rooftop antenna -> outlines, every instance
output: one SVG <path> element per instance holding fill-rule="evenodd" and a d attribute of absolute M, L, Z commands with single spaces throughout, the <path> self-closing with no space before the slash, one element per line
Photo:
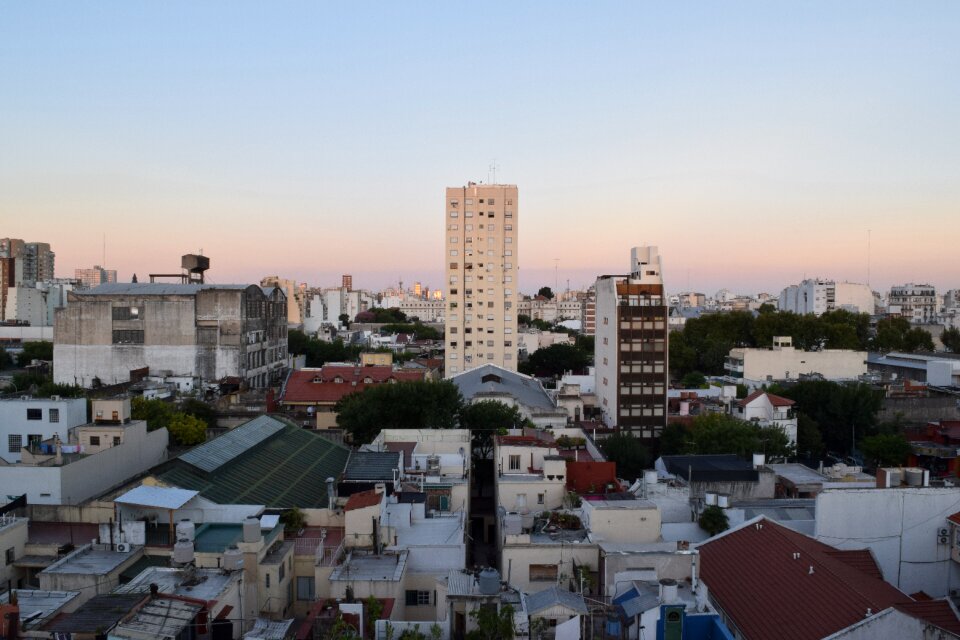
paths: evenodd
<path fill-rule="evenodd" d="M 488 184 L 497 184 L 496 179 L 496 174 L 498 167 L 497 163 L 495 158 L 488 167 Z"/>

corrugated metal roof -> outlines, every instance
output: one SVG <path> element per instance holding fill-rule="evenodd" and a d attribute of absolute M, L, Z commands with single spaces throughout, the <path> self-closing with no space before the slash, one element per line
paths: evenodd
<path fill-rule="evenodd" d="M 246 452 L 251 448 L 284 429 L 284 423 L 268 416 L 260 416 L 220 436 L 181 455 L 179 459 L 204 471 L 212 472 L 233 459 Z"/>
<path fill-rule="evenodd" d="M 293 619 L 278 621 L 272 621 L 257 617 L 254 627 L 242 637 L 246 640 L 282 640 L 287 637 L 290 627 L 295 623 Z"/>
<path fill-rule="evenodd" d="M 127 492 L 113 501 L 117 503 L 166 509 L 179 509 L 190 500 L 198 495 L 199 491 L 145 485 L 141 485 Z"/>
<path fill-rule="evenodd" d="M 527 611 L 528 615 L 533 615 L 554 606 L 561 606 L 571 610 L 579 614 L 587 614 L 588 610 L 581 595 L 554 586 L 533 594 L 526 597 Z"/>
<path fill-rule="evenodd" d="M 351 455 L 344 471 L 344 480 L 355 481 L 393 481 L 395 470 L 399 469 L 401 456 L 400 452 L 389 452 L 355 451 Z"/>
<path fill-rule="evenodd" d="M 161 596 L 150 601 L 146 604 L 130 619 L 120 624 L 110 632 L 110 638 L 128 638 L 136 640 L 147 636 L 157 638 L 178 638 L 183 631 L 189 627 L 202 608 L 200 605 L 177 599 L 165 598 Z"/>

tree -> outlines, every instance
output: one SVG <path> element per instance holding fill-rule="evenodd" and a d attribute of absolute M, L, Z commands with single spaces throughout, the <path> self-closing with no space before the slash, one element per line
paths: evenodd
<path fill-rule="evenodd" d="M 296 329 L 292 329 L 288 331 L 288 352 L 293 356 L 305 354 L 310 340 L 304 332 Z"/>
<path fill-rule="evenodd" d="M 910 444 L 902 434 L 879 434 L 863 438 L 860 443 L 860 448 L 864 455 L 865 461 L 871 462 L 877 466 L 900 466 L 906 461 L 912 449 Z"/>
<path fill-rule="evenodd" d="M 805 414 L 818 425 L 824 444 L 828 450 L 840 452 L 846 454 L 851 453 L 853 446 L 852 440 L 854 435 L 861 437 L 875 434 L 877 429 L 876 417 L 883 400 L 882 393 L 865 384 L 841 384 L 825 381 L 802 381 L 783 391 L 782 395 L 796 402 L 795 410 Z"/>
<path fill-rule="evenodd" d="M 0 370 L 4 369 L 9 368 L 13 365 L 14 361 L 13 357 L 3 348 L 0 348 Z"/>
<path fill-rule="evenodd" d="M 177 445 L 188 446 L 199 444 L 206 440 L 206 433 L 207 425 L 202 421 L 195 417 L 181 412 L 177 412 L 172 415 L 167 426 L 171 438 Z"/>
<path fill-rule="evenodd" d="M 522 363 L 519 369 L 524 374 L 548 377 L 559 377 L 568 371 L 579 372 L 587 368 L 591 360 L 591 356 L 575 346 L 569 344 L 558 343 L 536 350 L 531 354 L 526 362 Z"/>
<path fill-rule="evenodd" d="M 698 522 L 700 528 L 707 532 L 712 537 L 728 529 L 729 525 L 728 518 L 723 509 L 715 505 L 711 505 L 706 507 L 700 515 Z"/>
<path fill-rule="evenodd" d="M 306 525 L 306 516 L 299 508 L 295 507 L 281 512 L 280 521 L 284 526 L 284 530 L 287 531 L 297 532 Z"/>
<path fill-rule="evenodd" d="M 618 476 L 627 479 L 633 479 L 642 478 L 644 470 L 648 468 L 650 460 L 650 455 L 648 450 L 638 438 L 626 433 L 618 433 L 602 441 L 601 447 L 608 461 L 615 462 Z"/>
<path fill-rule="evenodd" d="M 530 316 L 523 314 L 518 314 L 517 319 L 518 325 L 521 326 L 525 325 L 529 325 L 531 319 Z"/>
<path fill-rule="evenodd" d="M 797 426 L 797 443 L 796 447 L 798 455 L 811 458 L 819 458 L 823 451 L 823 442 L 819 425 L 814 420 L 804 413 L 797 413 L 798 428 Z"/>
<path fill-rule="evenodd" d="M 339 321 L 345 328 L 349 329 L 350 323 L 350 319 L 349 314 L 343 313 L 338 316 Z"/>
<path fill-rule="evenodd" d="M 660 455 L 674 455 L 686 453 L 688 449 L 688 443 L 692 441 L 692 433 L 689 427 L 682 423 L 670 423 L 662 430 L 659 442 L 659 451 Z"/>
<path fill-rule="evenodd" d="M 170 404 L 162 400 L 156 399 L 146 399 L 141 396 L 137 396 L 132 399 L 131 406 L 131 413 L 133 420 L 146 420 L 148 432 L 161 428 L 168 428 L 174 412 Z"/>
<path fill-rule="evenodd" d="M 691 439 L 686 444 L 682 452 L 702 455 L 715 454 L 733 454 L 743 457 L 762 452 L 772 459 L 788 458 L 794 455 L 794 447 L 790 443 L 787 435 L 782 428 L 774 426 L 762 427 L 752 422 L 746 422 L 723 413 L 711 413 L 695 417 L 692 422 L 689 435 Z"/>
<path fill-rule="evenodd" d="M 907 319 L 900 317 L 888 317 L 877 321 L 876 334 L 871 343 L 871 348 L 876 351 L 886 352 L 893 351 L 911 352 L 920 351 L 934 351 L 931 333 L 917 327 L 912 327 Z"/>
<path fill-rule="evenodd" d="M 706 383 L 706 379 L 704 375 L 698 371 L 693 371 L 684 375 L 681 382 L 682 386 L 687 389 L 698 389 L 703 387 Z"/>
<path fill-rule="evenodd" d="M 472 438 L 472 457 L 479 460 L 486 459 L 492 455 L 493 449 L 493 436 L 497 434 L 505 434 L 507 429 L 514 429 L 523 427 L 528 421 L 520 412 L 516 406 L 510 406 L 498 401 L 488 400 L 464 405 L 460 411 L 459 418 L 459 424 L 460 428 L 471 430 Z"/>
<path fill-rule="evenodd" d="M 24 342 L 22 351 L 18 356 L 17 360 L 18 366 L 23 367 L 30 365 L 33 360 L 48 361 L 53 361 L 53 343 L 48 341 L 35 341 L 33 342 Z"/>
<path fill-rule="evenodd" d="M 459 390 L 452 382 L 405 381 L 396 383 L 367 386 L 362 392 L 348 395 L 339 401 L 336 408 L 338 426 L 346 430 L 354 444 L 369 443 L 382 429 L 443 429 L 456 428 L 463 403 Z"/>
<path fill-rule="evenodd" d="M 960 329 L 954 327 L 950 327 L 943 330 L 940 337 L 940 341 L 947 350 L 954 353 L 960 353 Z"/>
<path fill-rule="evenodd" d="M 515 639 L 514 610 L 511 605 L 504 605 L 497 609 L 496 605 L 490 606 L 481 605 L 480 607 L 471 611 L 469 615 L 477 622 L 477 628 L 466 634 L 467 640 L 511 640 Z"/>
<path fill-rule="evenodd" d="M 552 290 L 549 286 L 544 286 L 539 289 L 537 295 L 545 298 L 549 300 L 554 298 L 554 294 Z"/>
<path fill-rule="evenodd" d="M 217 422 L 217 411 L 209 404 L 195 398 L 189 398 L 180 403 L 180 411 L 197 418 L 204 422 L 207 427 L 215 426 Z"/>

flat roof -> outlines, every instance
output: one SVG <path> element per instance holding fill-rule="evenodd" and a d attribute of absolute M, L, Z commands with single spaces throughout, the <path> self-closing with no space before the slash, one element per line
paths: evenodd
<path fill-rule="evenodd" d="M 343 563 L 335 568 L 330 577 L 330 581 L 380 581 L 399 582 L 402 578 L 406 565 L 408 553 L 404 550 L 396 553 L 389 553 L 380 555 L 352 553 Z"/>
<path fill-rule="evenodd" d="M 189 572 L 183 569 L 166 567 L 150 567 L 141 572 L 129 582 L 116 588 L 113 593 L 149 593 L 151 584 L 157 584 L 160 593 L 184 596 L 210 601 L 220 599 L 231 583 L 239 580 L 240 573 L 225 573 L 221 570 L 197 568 Z"/>
<path fill-rule="evenodd" d="M 166 598 L 159 596 L 145 604 L 131 619 L 121 623 L 109 633 L 111 638 L 128 638 L 139 640 L 145 636 L 159 638 L 178 638 L 183 630 L 191 624 L 193 620 L 202 609 L 201 605 L 178 599 Z"/>
<path fill-rule="evenodd" d="M 58 591 L 36 590 L 14 589 L 19 605 L 21 619 L 39 613 L 39 615 L 31 619 L 27 624 L 31 627 L 38 626 L 44 622 L 52 615 L 68 604 L 81 594 L 77 591 Z M 0 594 L 0 603 L 9 603 L 10 592 Z"/>
<path fill-rule="evenodd" d="M 105 545 L 99 545 L 95 548 L 89 544 L 80 548 L 51 565 L 40 573 L 55 574 L 81 574 L 104 575 L 108 574 L 133 557 L 141 548 L 137 547 L 133 550 L 125 552 L 111 550 Z"/>
<path fill-rule="evenodd" d="M 182 507 L 193 498 L 199 495 L 199 491 L 146 485 L 141 485 L 114 499 L 115 503 L 126 504 L 174 510 Z"/>
<path fill-rule="evenodd" d="M 384 523 L 394 527 L 397 537 L 397 547 L 424 546 L 459 545 L 464 544 L 462 513 L 415 520 L 411 523 L 410 514 L 412 510 L 412 503 L 393 503 L 387 505 L 386 509 L 389 520 Z"/>

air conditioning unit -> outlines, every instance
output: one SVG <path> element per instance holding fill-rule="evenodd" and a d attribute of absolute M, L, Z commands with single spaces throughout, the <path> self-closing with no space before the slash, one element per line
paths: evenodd
<path fill-rule="evenodd" d="M 944 545 L 948 544 L 950 539 L 946 536 L 938 536 L 938 543 Z"/>
<path fill-rule="evenodd" d="M 126 553 L 131 550 L 131 546 L 129 543 L 121 542 L 116 545 L 117 552 Z"/>
<path fill-rule="evenodd" d="M 943 527 L 938 530 L 938 536 L 944 537 L 949 535 L 949 531 L 947 527 Z"/>

